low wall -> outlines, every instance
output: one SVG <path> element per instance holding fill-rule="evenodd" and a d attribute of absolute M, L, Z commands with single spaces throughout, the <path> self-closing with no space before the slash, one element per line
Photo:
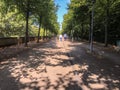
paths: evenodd
<path fill-rule="evenodd" d="M 5 38 L 0 38 L 0 46 L 6 46 L 13 45 L 18 43 L 18 41 L 17 37 L 9 37 Z"/>
<path fill-rule="evenodd" d="M 0 47 L 8 46 L 12 45 L 25 43 L 25 37 L 18 37 L 20 38 L 16 37 L 2 37 L 4 38 L 0 38 Z M 37 39 L 37 37 L 29 37 L 28 39 L 28 43 L 30 41 L 36 41 Z M 49 38 L 50 40 L 50 37 L 46 36 L 44 37 L 40 37 L 40 39 L 44 39 L 42 38 L 47 39 Z"/>

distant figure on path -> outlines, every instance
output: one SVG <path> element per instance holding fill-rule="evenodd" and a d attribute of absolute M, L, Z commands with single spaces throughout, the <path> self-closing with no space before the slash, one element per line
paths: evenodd
<path fill-rule="evenodd" d="M 67 34 L 64 34 L 64 42 L 67 38 Z"/>
<path fill-rule="evenodd" d="M 60 41 L 62 41 L 62 35 L 60 35 L 59 38 Z"/>

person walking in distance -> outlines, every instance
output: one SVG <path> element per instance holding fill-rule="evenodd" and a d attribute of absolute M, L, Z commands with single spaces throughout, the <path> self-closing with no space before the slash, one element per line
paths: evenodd
<path fill-rule="evenodd" d="M 62 35 L 60 35 L 59 38 L 60 41 L 62 41 Z"/>
<path fill-rule="evenodd" d="M 65 42 L 67 38 L 67 34 L 64 34 L 64 40 Z"/>

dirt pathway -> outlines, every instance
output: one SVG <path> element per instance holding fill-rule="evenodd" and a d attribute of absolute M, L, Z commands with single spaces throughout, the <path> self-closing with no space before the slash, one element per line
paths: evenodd
<path fill-rule="evenodd" d="M 106 58 L 97 57 L 88 53 L 87 52 L 86 48 L 83 48 L 84 44 L 80 43 L 72 43 L 68 41 L 64 41 L 60 42 L 60 41 L 51 40 L 49 42 L 39 46 L 34 47 L 20 54 L 16 57 L 14 57 L 8 60 L 1 62 L 0 67 L 0 90 L 120 90 L 120 65 L 114 64 L 116 63 L 110 62 L 108 63 Z"/>

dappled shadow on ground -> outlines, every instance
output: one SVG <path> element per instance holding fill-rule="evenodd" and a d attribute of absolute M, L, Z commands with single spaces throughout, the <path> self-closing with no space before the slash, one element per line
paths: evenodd
<path fill-rule="evenodd" d="M 120 65 L 114 63 L 107 60 L 109 59 L 105 58 L 100 58 L 91 54 L 87 53 L 85 48 L 82 47 L 83 44 L 75 43 L 70 46 L 72 47 L 68 48 L 66 46 L 66 51 L 64 50 L 62 46 L 58 47 L 57 47 L 55 42 L 51 40 L 51 42 L 45 44 L 41 46 L 35 47 L 34 47 L 28 51 L 25 51 L 24 54 L 22 53 L 17 56 L 3 62 L 1 62 L 0 67 L 0 83 L 0 90 L 119 90 L 120 88 L 119 84 L 120 82 Z"/>
<path fill-rule="evenodd" d="M 80 70 L 77 70 L 78 76 L 79 74 L 81 75 L 82 83 L 86 85 L 87 87 L 88 88 L 92 90 L 119 90 L 120 88 L 120 65 L 116 63 L 115 63 L 107 58 L 101 56 L 88 53 L 87 54 L 87 49 L 83 47 L 86 45 L 82 44 L 84 45 L 79 46 L 81 45 L 72 45 L 72 47 L 76 47 L 75 49 L 70 52 L 74 58 L 74 64 L 79 64 L 80 66 Z"/>
<path fill-rule="evenodd" d="M 0 90 L 76 90 L 75 88 L 79 89 L 77 90 L 82 90 L 80 86 L 78 84 L 70 74 L 72 74 L 72 72 L 66 72 L 66 74 L 62 74 L 56 73 L 55 75 L 56 79 L 52 80 L 52 79 L 48 74 L 49 70 L 46 69 L 48 66 L 57 68 L 56 67 L 58 66 L 63 67 L 63 70 L 65 66 L 66 67 L 70 66 L 68 59 L 60 59 L 60 55 L 66 56 L 66 53 L 61 53 L 61 51 L 59 51 L 62 48 L 60 47 L 56 47 L 55 43 L 52 42 L 50 45 L 50 43 L 46 43 L 44 47 L 42 46 L 37 47 L 33 47 L 33 49 L 28 50 L 30 51 L 26 51 L 23 53 L 19 54 L 15 57 L 12 58 L 8 60 L 6 60 L 0 63 L 0 84 Z M 51 48 L 54 51 L 52 52 L 51 53 Z M 58 52 L 57 50 L 55 49 L 58 49 Z M 54 70 L 53 74 L 55 72 Z M 56 51 L 55 53 L 53 52 Z M 64 61 L 65 60 L 67 61 Z M 53 61 L 55 62 L 52 62 Z"/>
<path fill-rule="evenodd" d="M 32 79 L 24 76 L 23 77 L 19 76 L 19 80 L 15 78 L 17 77 L 14 76 L 10 74 L 15 72 L 12 72 L 6 71 L 7 74 L 4 74 L 6 75 L 1 77 L 5 77 L 1 79 L 2 82 L 0 84 L 0 89 L 3 90 L 82 90 L 81 88 L 76 81 L 72 81 L 74 80 L 70 77 L 69 78 L 69 74 L 64 75 L 66 76 L 61 76 L 53 83 L 52 84 L 51 79 L 48 78 L 50 77 L 45 76 L 41 76 L 35 80 L 36 79 Z"/>
<path fill-rule="evenodd" d="M 42 39 L 39 43 L 36 43 L 36 41 L 31 42 L 33 41 L 29 42 L 28 41 L 28 46 L 26 47 L 25 48 L 24 44 L 17 45 L 13 45 L 8 47 L 1 47 L 0 50 L 0 62 L 5 61 L 3 60 L 8 59 L 16 56 L 21 53 L 25 51 L 26 52 L 27 52 L 33 48 L 40 46 L 42 47 L 42 45 L 44 49 L 45 47 L 44 48 L 43 44 L 51 40 L 47 39 L 43 41 Z M 53 42 L 52 46 L 54 44 Z"/>

